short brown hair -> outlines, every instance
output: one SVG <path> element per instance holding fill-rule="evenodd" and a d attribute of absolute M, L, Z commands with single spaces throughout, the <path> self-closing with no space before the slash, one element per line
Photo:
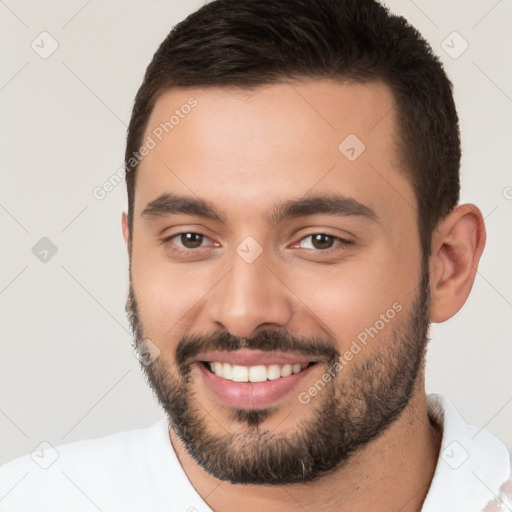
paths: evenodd
<path fill-rule="evenodd" d="M 457 114 L 452 95 L 452 86 L 440 62 L 425 39 L 402 17 L 395 15 L 375 0 L 215 0 L 199 9 L 173 28 L 156 52 L 146 71 L 143 82 L 136 96 L 128 130 L 125 160 L 128 197 L 128 219 L 131 232 L 133 225 L 133 209 L 137 163 L 129 159 L 141 146 L 148 121 L 156 101 L 163 92 L 173 87 L 235 86 L 248 89 L 285 80 L 310 78 L 344 80 L 360 82 L 382 81 L 390 88 L 397 106 L 399 160 L 403 171 L 411 182 L 418 201 L 418 225 L 424 257 L 430 254 L 432 233 L 437 223 L 455 207 L 459 199 L 460 139 Z"/>

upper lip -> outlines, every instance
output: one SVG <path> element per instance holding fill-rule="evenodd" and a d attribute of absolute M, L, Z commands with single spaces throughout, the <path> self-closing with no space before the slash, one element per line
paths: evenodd
<path fill-rule="evenodd" d="M 264 352 L 245 349 L 235 351 L 215 351 L 199 354 L 195 359 L 196 361 L 213 362 L 229 363 L 233 365 L 247 366 L 268 365 L 276 364 L 280 365 L 289 364 L 306 364 L 317 361 L 311 355 L 310 357 L 299 355 L 280 353 Z"/>

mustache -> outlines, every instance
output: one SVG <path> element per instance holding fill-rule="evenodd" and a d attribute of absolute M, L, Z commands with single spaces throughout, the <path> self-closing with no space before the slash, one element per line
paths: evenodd
<path fill-rule="evenodd" d="M 341 356 L 335 347 L 335 342 L 329 339 L 311 336 L 305 337 L 296 337 L 287 332 L 266 329 L 261 331 L 251 338 L 240 338 L 225 331 L 216 332 L 211 334 L 196 334 L 184 335 L 179 342 L 176 351 L 176 361 L 179 367 L 183 368 L 201 353 L 213 351 L 235 351 L 243 349 L 289 353 L 306 356 L 313 356 L 317 359 L 323 359 L 331 366 Z"/>

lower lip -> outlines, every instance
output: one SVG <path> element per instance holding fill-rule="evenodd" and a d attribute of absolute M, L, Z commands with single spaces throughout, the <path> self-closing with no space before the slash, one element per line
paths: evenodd
<path fill-rule="evenodd" d="M 304 378 L 318 365 L 316 364 L 308 367 L 296 374 L 274 380 L 269 380 L 262 382 L 255 383 L 249 382 L 236 382 L 222 378 L 208 370 L 203 363 L 197 363 L 205 382 L 209 389 L 213 392 L 220 402 L 229 407 L 241 409 L 253 409 L 264 408 L 270 406 L 290 393 L 299 383 Z"/>

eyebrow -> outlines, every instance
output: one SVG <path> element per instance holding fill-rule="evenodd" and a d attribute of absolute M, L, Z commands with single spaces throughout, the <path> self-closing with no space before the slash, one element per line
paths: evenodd
<path fill-rule="evenodd" d="M 347 197 L 335 194 L 321 195 L 295 200 L 290 200 L 274 206 L 267 219 L 271 224 L 276 224 L 287 218 L 295 218 L 321 214 L 345 217 L 353 216 L 363 218 L 377 222 L 378 217 L 374 210 L 352 198 Z"/>
<path fill-rule="evenodd" d="M 265 220 L 270 224 L 275 225 L 289 218 L 296 218 L 321 214 L 345 217 L 358 217 L 376 222 L 378 222 L 378 217 L 374 210 L 352 198 L 336 194 L 327 194 L 287 201 L 275 205 L 265 216 Z M 141 215 L 149 217 L 161 217 L 174 214 L 181 214 L 201 217 L 226 223 L 225 217 L 208 202 L 202 199 L 168 193 L 165 193 L 147 204 Z"/>
<path fill-rule="evenodd" d="M 154 200 L 148 203 L 140 216 L 156 217 L 160 217 L 173 214 L 181 214 L 197 216 L 219 221 L 224 222 L 223 216 L 215 210 L 215 208 L 207 202 L 201 199 L 167 193 L 164 193 Z"/>

